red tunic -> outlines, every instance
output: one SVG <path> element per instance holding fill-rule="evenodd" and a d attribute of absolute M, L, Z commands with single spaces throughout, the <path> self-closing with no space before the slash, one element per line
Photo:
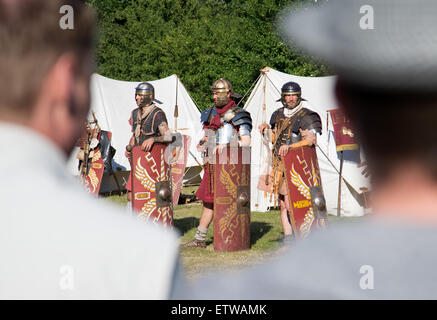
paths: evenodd
<path fill-rule="evenodd" d="M 204 173 L 203 178 L 199 187 L 196 193 L 196 197 L 204 202 L 209 203 L 213 203 L 214 201 L 213 189 L 212 184 L 212 180 L 210 174 L 214 174 L 210 170 L 211 165 L 207 163 L 204 168 Z"/>
<path fill-rule="evenodd" d="M 206 203 L 214 203 L 213 185 L 212 176 L 213 172 L 211 172 L 210 167 L 211 165 L 207 163 L 204 168 L 204 173 L 202 181 L 196 193 L 196 197 Z M 212 118 L 210 123 L 205 122 L 203 125 L 204 129 L 209 129 L 215 131 L 220 128 L 221 125 L 220 120 L 221 116 L 232 107 L 235 105 L 235 102 L 231 99 L 226 105 L 221 108 L 216 107 L 217 114 Z"/>

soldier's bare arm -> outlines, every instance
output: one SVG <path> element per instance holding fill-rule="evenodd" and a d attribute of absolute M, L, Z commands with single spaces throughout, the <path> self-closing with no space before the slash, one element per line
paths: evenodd
<path fill-rule="evenodd" d="M 152 147 L 154 143 L 155 142 L 153 137 L 152 137 L 150 138 L 149 138 L 143 141 L 142 146 L 141 144 L 141 149 L 146 152 L 150 151 L 150 150 Z"/>
<path fill-rule="evenodd" d="M 265 123 L 262 123 L 259 127 L 260 134 L 262 135 L 264 134 L 264 130 L 267 129 L 271 128 L 270 127 L 269 124 Z"/>
<path fill-rule="evenodd" d="M 301 134 L 302 138 L 302 140 L 306 140 L 309 144 L 310 145 L 308 146 L 317 145 L 317 137 L 316 133 L 307 129 L 304 130 L 300 129 Z"/>
<path fill-rule="evenodd" d="M 132 136 L 129 142 L 129 146 L 133 147 L 135 143 L 135 140 L 134 136 Z M 125 156 L 129 159 L 131 156 L 131 152 L 127 151 L 125 152 Z"/>
<path fill-rule="evenodd" d="M 314 133 L 307 129 L 305 130 L 300 129 L 301 134 L 302 136 L 302 140 L 294 143 L 290 145 L 285 145 L 281 146 L 279 150 L 279 155 L 284 156 L 288 153 L 289 149 L 294 149 L 302 147 L 309 147 L 317 144 L 317 138 L 316 133 Z"/>
<path fill-rule="evenodd" d="M 293 144 L 288 147 L 293 148 L 297 148 L 311 146 L 316 145 L 317 141 L 317 138 L 316 133 L 314 133 L 307 129 L 305 130 L 300 129 L 301 134 L 302 136 L 302 140 Z"/>
<path fill-rule="evenodd" d="M 206 145 L 206 143 L 208 139 L 209 138 L 205 135 L 199 142 L 196 147 L 198 152 L 202 152 L 204 149 Z"/>
<path fill-rule="evenodd" d="M 217 145 L 213 150 L 213 154 L 215 155 L 217 153 L 221 153 L 221 151 L 228 145 L 224 144 L 220 144 L 222 145 Z"/>
<path fill-rule="evenodd" d="M 155 142 L 160 143 L 168 143 L 172 141 L 172 138 L 171 133 L 166 122 L 162 122 L 158 127 L 159 132 L 161 135 L 157 137 L 152 137 L 147 139 L 143 142 L 141 147 L 142 149 L 143 150 L 147 152 L 151 150 L 152 147 Z"/>
<path fill-rule="evenodd" d="M 242 147 L 250 146 L 251 139 L 250 135 L 244 135 L 240 137 L 241 148 Z"/>
<path fill-rule="evenodd" d="M 289 145 L 282 145 L 279 149 L 279 155 L 281 156 L 285 156 L 288 152 L 288 151 L 291 146 Z"/>
<path fill-rule="evenodd" d="M 261 135 L 265 137 L 268 141 L 273 143 L 274 141 L 275 134 L 276 130 L 276 128 L 272 129 L 269 127 L 271 126 L 266 123 L 264 123 L 258 127 Z"/>

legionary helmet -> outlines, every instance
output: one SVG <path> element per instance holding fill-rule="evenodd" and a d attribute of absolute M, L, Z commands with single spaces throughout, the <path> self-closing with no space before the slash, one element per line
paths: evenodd
<path fill-rule="evenodd" d="M 288 95 L 296 94 L 299 95 L 298 105 L 302 99 L 301 98 L 301 88 L 299 84 L 295 82 L 288 82 L 284 84 L 281 89 L 281 98 L 276 101 L 281 101 L 284 106 L 287 107 L 285 100 L 285 96 Z"/>
<path fill-rule="evenodd" d="M 152 86 L 149 82 L 141 82 L 135 89 L 135 95 L 140 95 L 141 99 L 140 106 L 146 106 L 151 104 L 155 97 L 153 84 Z M 152 95 L 152 97 L 149 96 Z"/>
<path fill-rule="evenodd" d="M 232 95 L 233 91 L 232 86 L 230 82 L 223 78 L 219 78 L 221 79 L 216 80 L 211 87 L 213 93 L 218 93 L 218 101 L 216 106 L 221 107 L 221 106 L 225 106 L 229 101 L 228 95 L 229 91 Z"/>

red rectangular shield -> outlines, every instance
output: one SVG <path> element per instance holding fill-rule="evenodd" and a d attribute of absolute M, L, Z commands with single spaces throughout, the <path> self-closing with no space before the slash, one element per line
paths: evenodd
<path fill-rule="evenodd" d="M 135 146 L 132 150 L 132 164 L 133 170 L 130 171 L 134 174 L 131 178 L 133 190 L 132 203 L 133 209 L 137 214 L 139 219 L 156 223 L 161 223 L 167 226 L 173 227 L 173 217 L 171 195 L 171 190 L 169 182 L 169 175 L 170 168 L 165 158 L 165 145 L 155 143 L 150 152 L 145 152 L 141 150 L 140 146 Z"/>
<path fill-rule="evenodd" d="M 216 162 L 213 166 L 214 192 L 214 247 L 215 251 L 235 251 L 246 250 L 250 248 L 250 148 L 233 147 L 229 147 L 224 149 L 221 153 L 216 155 Z"/>
<path fill-rule="evenodd" d="M 283 159 L 285 171 L 285 178 L 287 185 L 290 208 L 290 216 L 294 233 L 297 238 L 305 238 L 313 229 L 326 223 L 325 219 L 319 220 L 314 211 L 312 201 L 312 191 L 316 189 L 323 193 L 321 178 L 316 151 L 314 147 L 305 147 L 289 151 Z"/>
<path fill-rule="evenodd" d="M 89 161 L 91 162 L 88 173 L 85 179 L 82 178 L 82 182 L 84 185 L 87 192 L 92 194 L 98 196 L 101 184 L 104 171 L 104 163 L 101 154 L 100 150 L 97 148 L 94 153 L 93 157 Z"/>

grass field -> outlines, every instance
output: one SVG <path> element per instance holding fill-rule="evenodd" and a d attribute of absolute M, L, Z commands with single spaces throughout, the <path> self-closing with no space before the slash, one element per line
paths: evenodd
<path fill-rule="evenodd" d="M 282 246 L 281 241 L 283 236 L 279 211 L 275 210 L 268 212 L 251 212 L 251 219 L 250 231 L 251 243 L 251 249 L 246 251 L 232 252 L 215 252 L 213 248 L 213 226 L 211 225 L 208 232 L 206 249 L 196 249 L 192 248 L 182 249 L 180 254 L 181 260 L 185 270 L 186 275 L 189 280 L 193 280 L 198 276 L 203 274 L 216 268 L 232 270 L 251 265 L 258 264 L 276 256 Z M 202 207 L 201 202 L 197 201 L 192 203 L 176 206 L 174 210 L 174 224 L 176 229 L 181 235 L 180 239 L 181 243 L 192 240 L 196 232 L 201 214 Z M 364 218 L 341 218 L 333 216 L 329 216 L 329 224 L 340 223 L 343 221 L 359 221 Z M 104 199 L 123 205 L 127 204 L 124 196 L 112 196 Z M 183 194 L 191 194 L 196 188 L 183 188 Z"/>

